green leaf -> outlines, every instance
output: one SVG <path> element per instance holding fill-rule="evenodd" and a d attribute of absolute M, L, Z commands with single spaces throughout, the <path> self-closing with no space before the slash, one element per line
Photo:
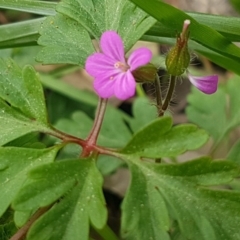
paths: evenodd
<path fill-rule="evenodd" d="M 6 1 L 4 0 L 0 0 L 0 8 L 3 8 L 8 9 L 21 11 L 33 13 L 43 15 L 55 15 L 55 11 L 56 3 L 48 1 L 39 1 L 33 0 L 35 1 L 29 0 L 10 0 Z"/>
<path fill-rule="evenodd" d="M 140 38 L 156 21 L 152 17 L 148 17 L 147 14 L 132 4 L 127 0 L 109 0 L 103 1 L 99 0 L 95 1 L 89 0 L 90 1 L 82 0 L 63 0 L 57 7 L 57 11 L 74 19 L 79 23 L 82 24 L 85 29 L 89 31 L 89 33 L 97 39 L 107 30 L 113 30 L 118 31 L 124 42 L 125 48 L 127 52 Z"/>
<path fill-rule="evenodd" d="M 59 146 L 52 148 L 39 150 L 33 149 L 29 149 L 9 147 L 0 148 L 0 193 L 5 197 L 1 199 L 0 204 L 0 215 L 2 215 L 8 207 L 17 193 L 21 188 L 23 184 L 27 178 L 27 173 L 32 169 L 43 164 L 48 163 L 53 161 L 58 150 L 59 150 Z"/>
<path fill-rule="evenodd" d="M 26 117 L 21 114 L 16 110 L 8 105 L 0 99 L 0 122 L 1 120 L 0 131 L 1 135 L 0 136 L 0 145 L 3 145 L 13 140 L 25 135 L 25 134 L 40 131 L 44 132 L 49 130 L 44 126 L 35 121 L 32 120 Z"/>
<path fill-rule="evenodd" d="M 132 154 L 137 155 L 143 157 L 155 158 L 166 157 L 171 157 L 176 156 L 188 150 L 192 150 L 197 148 L 204 144 L 207 141 L 208 137 L 205 131 L 198 129 L 196 126 L 188 124 L 183 124 L 172 128 L 172 122 L 170 117 L 163 117 L 165 118 L 160 118 L 154 121 L 144 128 L 135 133 L 133 137 L 130 141 L 124 148 L 121 152 L 127 154 Z"/>
<path fill-rule="evenodd" d="M 188 19 L 191 20 L 190 31 L 190 38 L 195 41 L 213 50 L 226 56 L 231 56 L 239 60 L 240 54 L 240 49 L 229 40 L 225 37 L 213 29 L 209 27 L 199 23 L 193 18 L 191 16 L 176 8 L 163 2 L 156 0 L 150 0 L 147 2 L 143 0 L 130 0 L 135 4 L 140 7 L 149 14 L 157 19 L 161 23 L 170 27 L 176 31 L 181 32 L 183 25 L 184 20 Z M 208 38 L 205 37 L 208 36 Z"/>
<path fill-rule="evenodd" d="M 66 63 L 75 64 L 83 66 L 87 57 L 94 52 L 94 48 L 91 41 L 90 37 L 86 30 L 83 28 L 81 24 L 70 18 L 61 14 L 57 14 L 54 16 L 48 17 L 43 23 L 40 29 L 41 36 L 37 43 L 45 47 L 38 53 L 37 60 L 45 64 L 58 63 Z"/>
<path fill-rule="evenodd" d="M 0 117 L 1 121 L 0 130 L 0 146 L 28 133 L 35 132 L 46 132 L 50 133 L 53 132 L 48 123 L 45 103 L 43 91 L 39 78 L 32 66 L 27 66 L 21 69 L 11 60 L 6 60 L 0 59 Z"/>
<path fill-rule="evenodd" d="M 47 124 L 47 117 L 44 96 L 42 87 L 38 76 L 35 71 L 33 67 L 29 66 L 24 67 L 22 71 L 14 62 L 10 60 L 0 59 L 0 97 L 4 100 L 8 102 L 11 106 L 16 108 L 20 110 L 23 114 L 35 121 L 38 121 L 42 123 Z"/>
<path fill-rule="evenodd" d="M 240 220 L 240 208 L 239 201 L 240 193 L 225 190 L 209 189 L 205 186 L 225 183 L 231 180 L 239 174 L 239 168 L 233 163 L 226 161 L 212 161 L 208 158 L 202 158 L 189 162 L 178 164 L 158 164 L 146 163 L 135 157 L 125 156 L 125 160 L 128 162 L 132 175 L 131 183 L 122 206 L 122 234 L 125 239 L 171 239 L 166 232 L 171 231 L 169 217 L 177 220 L 183 239 L 213 240 L 222 239 L 236 240 L 240 235 L 238 224 Z"/>
<path fill-rule="evenodd" d="M 28 211 L 35 208 L 37 206 L 46 206 L 55 201 L 61 196 L 63 196 L 59 202 L 57 203 L 34 224 L 28 233 L 28 239 L 45 239 L 49 238 L 58 240 L 63 239 L 74 239 L 81 236 L 81 239 L 88 239 L 89 229 L 89 221 L 97 228 L 103 228 L 106 223 L 107 213 L 105 206 L 105 203 L 102 191 L 102 186 L 103 180 L 95 165 L 94 160 L 90 159 L 78 160 L 73 160 L 61 161 L 46 165 L 35 170 L 30 173 L 31 182 L 20 191 L 13 204 L 14 208 L 21 211 L 23 210 Z"/>
<path fill-rule="evenodd" d="M 240 124 L 239 94 L 238 89 L 240 88 L 240 84 L 239 77 L 235 76 L 234 78 L 228 80 L 226 85 L 219 86 L 218 90 L 215 94 L 211 95 L 207 95 L 203 94 L 195 89 L 192 89 L 192 94 L 189 95 L 188 99 L 189 105 L 186 110 L 188 118 L 190 121 L 205 129 L 213 138 L 217 145 L 229 132 Z M 215 120 L 213 119 L 217 119 L 217 125 Z"/>

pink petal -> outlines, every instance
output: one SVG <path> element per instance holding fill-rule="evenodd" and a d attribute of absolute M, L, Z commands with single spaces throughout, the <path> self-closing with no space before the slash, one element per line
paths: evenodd
<path fill-rule="evenodd" d="M 124 46 L 121 37 L 114 31 L 107 31 L 103 33 L 100 40 L 100 46 L 103 53 L 114 60 L 115 62 L 118 61 L 125 63 L 124 50 Z"/>
<path fill-rule="evenodd" d="M 130 67 L 130 71 L 132 71 L 136 69 L 141 66 L 146 64 L 149 63 L 152 57 L 152 52 L 147 48 L 143 48 L 145 47 L 141 48 L 140 48 L 132 52 L 127 62 Z"/>
<path fill-rule="evenodd" d="M 188 75 L 190 82 L 201 91 L 204 93 L 208 94 L 212 94 L 216 92 L 217 91 L 218 81 L 218 76 L 216 75 L 206 76 L 202 77 L 198 77 L 190 75 Z"/>
<path fill-rule="evenodd" d="M 136 83 L 134 78 L 129 70 L 127 72 L 123 72 L 123 73 L 117 75 L 116 78 L 116 85 L 115 83 L 114 93 L 117 98 L 121 100 L 125 100 L 133 96 L 134 96 L 135 92 Z"/>
<path fill-rule="evenodd" d="M 95 79 L 93 84 L 94 86 L 94 88 L 98 95 L 102 98 L 108 98 L 114 95 L 114 86 L 115 88 L 117 78 L 115 77 L 114 76 L 112 80 L 109 76 L 108 77 L 105 73 L 104 75 L 100 75 Z"/>
<path fill-rule="evenodd" d="M 116 74 L 120 72 L 121 70 L 114 67 L 115 61 L 109 57 L 101 53 L 94 53 L 87 58 L 85 66 L 86 71 L 92 76 L 94 77 L 98 77 L 99 75 L 107 72 L 108 74 L 109 75 Z"/>

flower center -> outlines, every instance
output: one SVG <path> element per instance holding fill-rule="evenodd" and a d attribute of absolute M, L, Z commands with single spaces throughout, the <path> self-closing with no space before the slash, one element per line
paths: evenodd
<path fill-rule="evenodd" d="M 118 69 L 123 70 L 121 71 L 125 72 L 130 68 L 127 64 L 120 62 L 116 62 L 114 65 L 115 68 Z"/>

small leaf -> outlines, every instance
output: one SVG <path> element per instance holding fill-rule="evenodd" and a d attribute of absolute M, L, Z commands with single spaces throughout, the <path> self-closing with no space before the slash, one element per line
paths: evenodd
<path fill-rule="evenodd" d="M 0 214 L 1 216 L 8 207 L 27 178 L 27 173 L 32 169 L 37 166 L 53 161 L 57 152 L 60 148 L 57 146 L 53 148 L 39 150 L 33 149 L 29 149 L 9 147 L 0 148 L 0 193 L 5 197 L 1 199 L 0 204 Z"/>
<path fill-rule="evenodd" d="M 134 154 L 143 157 L 155 158 L 164 157 L 169 157 L 176 156 L 188 150 L 192 150 L 197 148 L 204 144 L 207 141 L 208 137 L 205 131 L 198 129 L 196 126 L 188 124 L 179 125 L 172 128 L 172 123 L 170 117 L 163 117 L 165 118 L 160 118 L 154 121 L 147 126 L 136 133 L 130 141 L 124 148 L 121 152 L 127 154 Z"/>
<path fill-rule="evenodd" d="M 102 228 L 106 223 L 107 214 L 102 189 L 102 184 L 103 180 L 95 165 L 95 162 L 91 159 L 77 160 L 73 160 L 61 161 L 46 165 L 35 170 L 30 173 L 30 183 L 27 185 L 20 191 L 13 204 L 14 209 L 28 211 L 33 209 L 37 206 L 47 206 L 63 196 L 56 204 L 33 225 L 28 234 L 28 239 L 45 239 L 49 238 L 58 240 L 63 239 L 73 239 L 79 236 L 83 239 L 88 239 L 89 225 L 89 220 L 97 228 Z"/>
<path fill-rule="evenodd" d="M 189 162 L 178 164 L 158 164 L 146 163 L 135 157 L 131 156 L 125 156 L 125 160 L 128 162 L 132 175 L 132 179 L 131 184 L 123 203 L 122 224 L 122 234 L 125 239 L 170 239 L 167 232 L 170 230 L 169 217 L 177 220 L 183 239 L 213 240 L 224 239 L 234 240 L 240 237 L 238 224 L 240 220 L 240 208 L 239 201 L 240 193 L 222 189 L 217 190 L 215 184 L 219 184 L 227 183 L 235 177 L 239 175 L 239 167 L 228 161 L 212 161 L 208 158 L 202 158 Z M 205 186 L 215 185 L 215 189 L 209 189 Z"/>

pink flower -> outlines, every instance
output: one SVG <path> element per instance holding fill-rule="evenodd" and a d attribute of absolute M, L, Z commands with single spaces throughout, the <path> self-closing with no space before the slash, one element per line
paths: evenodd
<path fill-rule="evenodd" d="M 201 91 L 204 93 L 208 94 L 212 94 L 216 92 L 217 91 L 218 81 L 218 77 L 219 76 L 215 75 L 200 77 L 193 76 L 189 74 L 188 73 L 188 77 L 191 83 Z"/>
<path fill-rule="evenodd" d="M 134 78 L 131 72 L 139 67 L 146 64 L 151 60 L 152 54 L 150 50 L 146 48 L 140 48 L 132 52 L 128 59 L 125 58 L 124 53 L 124 46 L 121 38 L 116 32 L 112 31 L 106 31 L 101 35 L 100 43 L 101 53 L 95 53 L 89 56 L 86 61 L 85 69 L 90 75 L 94 77 L 94 88 L 98 95 L 102 98 L 108 98 L 112 96 L 116 96 L 119 100 L 125 100 L 131 97 L 135 94 L 135 89 L 136 83 Z"/>

